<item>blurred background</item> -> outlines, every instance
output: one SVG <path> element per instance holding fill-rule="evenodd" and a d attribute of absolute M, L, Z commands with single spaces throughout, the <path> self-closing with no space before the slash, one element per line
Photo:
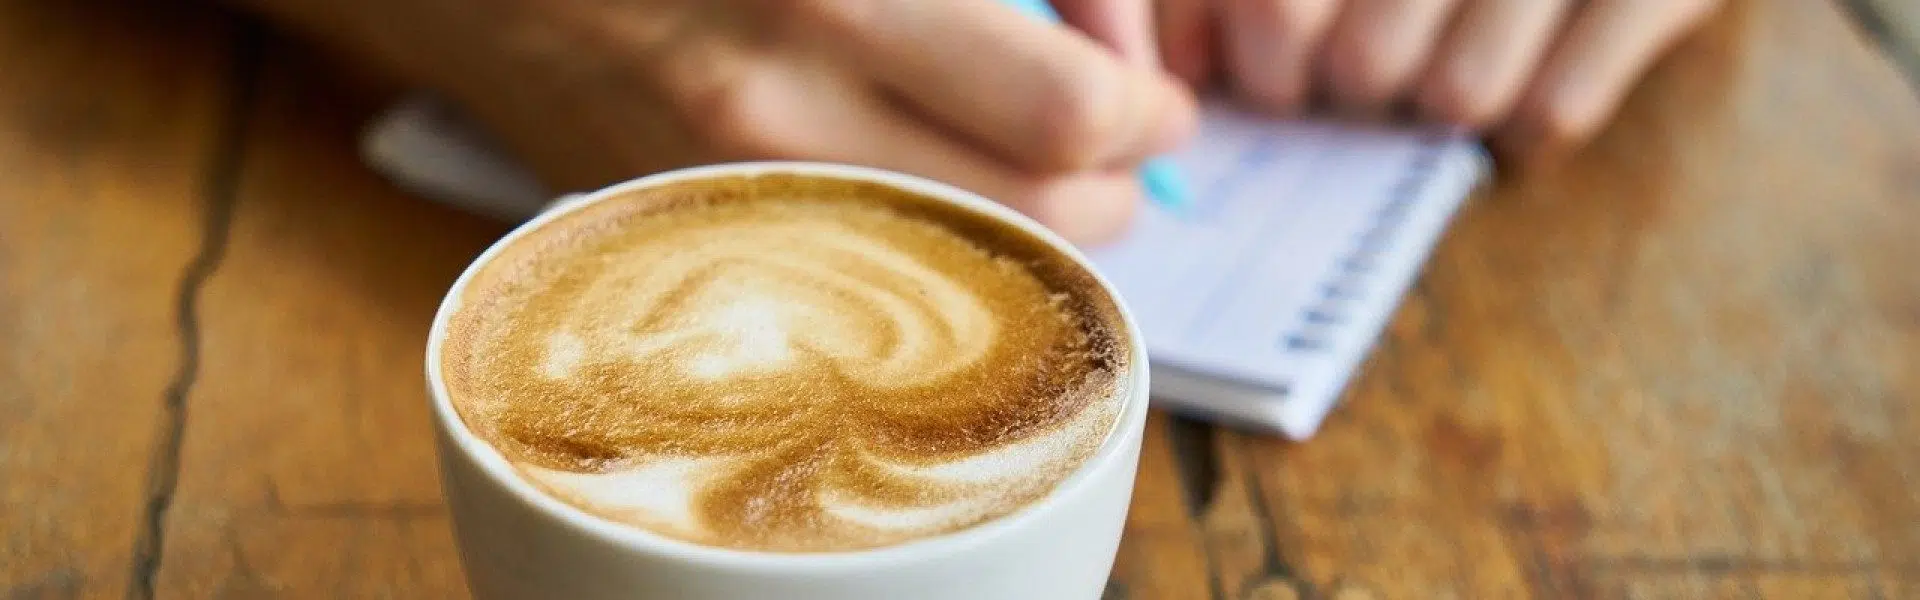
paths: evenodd
<path fill-rule="evenodd" d="M 1920 598 L 1920 133 L 1920 4 L 1910 0 L 1739 0 L 1656 69 L 1600 140 L 1556 169 L 1504 173 L 1469 203 L 1321 435 L 1303 445 L 1156 413 L 1109 598 Z M 0 0 L 0 598 L 434 598 L 466 595 L 439 494 L 420 364 L 428 320 L 456 272 L 509 225 L 438 206 L 397 189 L 367 169 L 355 154 L 358 128 L 400 88 L 214 3 L 118 0 Z"/>

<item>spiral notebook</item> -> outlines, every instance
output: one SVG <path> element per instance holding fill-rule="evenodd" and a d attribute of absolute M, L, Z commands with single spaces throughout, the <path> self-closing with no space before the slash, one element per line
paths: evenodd
<path fill-rule="evenodd" d="M 1194 192 L 1194 202 L 1177 214 L 1149 209 L 1121 241 L 1089 252 L 1100 270 L 1114 282 L 1145 333 L 1152 369 L 1153 402 L 1160 407 L 1214 421 L 1307 439 L 1334 407 L 1450 219 L 1487 171 L 1486 154 L 1469 138 L 1449 131 L 1309 122 L 1279 122 L 1238 112 L 1224 105 L 1208 105 L 1196 140 L 1173 157 Z M 363 140 L 367 161 L 392 179 L 427 196 L 471 210 L 505 218 L 524 218 L 542 209 L 550 195 L 457 118 L 424 99 L 398 105 L 374 123 Z"/>

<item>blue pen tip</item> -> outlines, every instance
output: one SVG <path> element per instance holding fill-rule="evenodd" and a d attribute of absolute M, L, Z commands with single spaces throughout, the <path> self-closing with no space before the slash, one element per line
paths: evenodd
<path fill-rule="evenodd" d="M 1170 163 L 1163 159 L 1153 159 L 1141 166 L 1140 179 L 1149 196 L 1161 207 L 1177 214 L 1185 211 L 1191 199 L 1190 194 L 1178 170 Z"/>
<path fill-rule="evenodd" d="M 1184 214 L 1191 198 L 1186 185 L 1179 172 L 1172 164 L 1163 159 L 1152 159 L 1144 164 L 1139 174 L 1143 187 L 1156 204 L 1166 210 L 1177 215 Z M 1048 0 L 1002 0 L 1007 4 L 1029 15 L 1046 21 L 1057 22 L 1061 19 Z"/>
<path fill-rule="evenodd" d="M 1057 22 L 1061 19 L 1058 14 L 1047 0 L 1007 0 L 1006 3 L 1024 12 L 1044 20 Z"/>

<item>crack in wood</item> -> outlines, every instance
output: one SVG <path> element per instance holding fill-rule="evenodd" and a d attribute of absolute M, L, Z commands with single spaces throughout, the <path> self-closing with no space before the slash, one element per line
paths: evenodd
<path fill-rule="evenodd" d="M 230 598 L 238 599 L 255 598 L 273 595 L 275 591 L 265 580 L 244 551 L 237 531 L 228 527 L 223 534 L 233 568 L 221 581 L 214 596 L 222 600 Z"/>
<path fill-rule="evenodd" d="M 1190 515 L 1197 519 L 1205 515 L 1213 503 L 1220 481 L 1220 472 L 1214 448 L 1214 428 L 1210 425 L 1185 416 L 1170 415 L 1168 426 L 1169 439 L 1178 468 L 1178 472 Z"/>
<path fill-rule="evenodd" d="M 1883 573 L 1920 573 L 1920 563 L 1891 563 L 1875 560 L 1829 561 L 1764 557 L 1718 552 L 1706 552 L 1668 556 L 1633 554 L 1607 556 L 1586 554 L 1578 546 L 1595 521 L 1590 512 L 1577 503 L 1546 505 L 1514 504 L 1504 507 L 1497 517 L 1526 564 L 1529 596 L 1536 598 L 1593 597 L 1595 577 L 1674 576 L 1691 575 L 1718 578 L 1745 577 L 1736 584 L 1752 597 L 1765 597 L 1751 580 L 1753 576 L 1782 575 L 1865 577 L 1875 586 Z"/>
<path fill-rule="evenodd" d="M 1814 561 L 1794 559 L 1758 557 L 1723 553 L 1701 553 L 1675 556 L 1634 555 L 1586 557 L 1582 562 L 1589 569 L 1617 574 L 1693 574 L 1714 576 L 1733 575 L 1803 575 L 1854 576 L 1876 574 L 1883 570 L 1913 572 L 1920 572 L 1920 564 L 1888 564 L 1873 560 L 1851 561 Z"/>
<path fill-rule="evenodd" d="M 1249 578 L 1242 589 L 1257 590 L 1271 582 L 1281 582 L 1293 589 L 1296 595 L 1302 598 L 1316 598 L 1315 591 L 1300 578 L 1296 569 L 1283 558 L 1280 551 L 1276 525 L 1257 480 L 1250 473 L 1246 491 L 1251 510 L 1259 527 L 1263 548 L 1261 574 Z"/>
<path fill-rule="evenodd" d="M 347 519 L 367 519 L 397 521 L 445 517 L 446 513 L 445 505 L 437 501 L 426 502 L 398 500 L 341 500 L 324 502 L 288 503 L 284 501 L 276 483 L 270 480 L 265 484 L 264 501 L 264 512 L 270 516 L 282 518 Z"/>
<path fill-rule="evenodd" d="M 1208 424 L 1185 416 L 1170 415 L 1166 424 L 1168 437 L 1189 519 L 1189 526 L 1198 528 L 1202 532 L 1200 548 L 1202 559 L 1206 565 L 1206 578 L 1209 598 L 1225 600 L 1224 585 L 1215 567 L 1220 561 L 1206 532 L 1207 514 L 1212 507 L 1221 481 L 1213 427 Z"/>
<path fill-rule="evenodd" d="M 1281 525 L 1288 525 L 1298 536 L 1298 523 L 1275 514 L 1277 507 L 1284 515 L 1283 498 L 1273 498 L 1271 507 L 1266 490 L 1253 463 L 1253 452 L 1246 452 L 1243 446 L 1239 448 L 1242 457 L 1247 499 L 1254 518 L 1259 527 L 1263 550 L 1261 560 L 1261 575 L 1254 577 L 1243 586 L 1253 600 L 1264 600 L 1282 588 L 1297 600 L 1315 600 L 1325 596 L 1319 588 L 1302 576 L 1300 570 L 1287 560 L 1281 546 Z"/>
<path fill-rule="evenodd" d="M 1582 541 L 1594 522 L 1591 513 L 1576 501 L 1541 507 L 1521 502 L 1507 505 L 1498 513 L 1498 523 L 1524 555 L 1528 572 L 1525 580 L 1532 598 L 1593 597 L 1593 591 L 1586 564 L 1575 547 Z"/>
<path fill-rule="evenodd" d="M 284 506 L 277 516 L 296 518 L 405 520 L 445 517 L 444 507 L 438 503 L 359 501 L 332 502 Z"/>
<path fill-rule="evenodd" d="M 181 274 L 175 299 L 175 322 L 180 341 L 178 368 L 164 392 L 147 477 L 143 517 L 133 545 L 127 598 L 140 600 L 154 597 L 154 585 L 164 547 L 166 519 L 177 489 L 182 448 L 188 415 L 188 398 L 199 376 L 200 348 L 199 300 L 203 289 L 221 263 L 226 251 L 242 160 L 248 118 L 258 86 L 260 31 L 252 22 L 236 19 L 226 91 L 225 115 L 205 180 L 202 235 L 199 249 Z"/>

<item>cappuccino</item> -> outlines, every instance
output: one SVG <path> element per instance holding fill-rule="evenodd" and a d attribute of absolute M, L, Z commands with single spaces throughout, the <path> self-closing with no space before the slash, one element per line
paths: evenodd
<path fill-rule="evenodd" d="M 1093 275 L 1062 251 L 1015 225 L 958 205 L 879 183 L 808 174 L 752 174 L 690 179 L 629 191 L 558 216 L 507 245 L 474 272 L 452 307 L 439 360 L 447 391 L 460 419 L 538 489 L 586 513 L 683 541 L 741 550 L 811 552 L 869 549 L 959 531 L 1008 515 L 1046 496 L 1103 445 L 1126 401 L 1134 358 L 1119 307 Z"/>

